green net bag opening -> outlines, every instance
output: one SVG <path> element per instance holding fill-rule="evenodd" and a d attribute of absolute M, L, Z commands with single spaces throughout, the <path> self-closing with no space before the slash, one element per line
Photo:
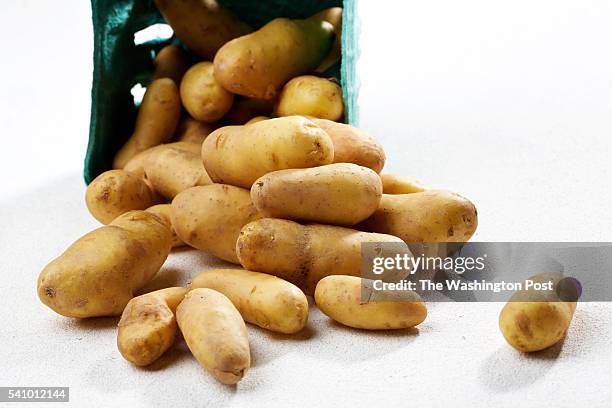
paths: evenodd
<path fill-rule="evenodd" d="M 181 44 L 160 14 L 152 0 L 91 0 L 94 31 L 94 66 L 89 141 L 85 160 L 84 177 L 87 184 L 99 174 L 110 169 L 114 155 L 131 135 L 136 117 L 138 96 L 143 93 L 152 76 L 154 56 L 164 46 L 171 43 Z M 357 126 L 359 114 L 357 102 L 359 87 L 356 66 L 359 51 L 358 46 L 359 26 L 357 16 L 357 0 L 269 0 L 261 1 L 239 0 L 219 0 L 220 4 L 233 12 L 242 20 L 256 29 L 279 17 L 303 19 L 329 7 L 343 7 L 342 26 L 341 60 L 325 73 L 340 79 L 345 107 L 345 121 Z"/>

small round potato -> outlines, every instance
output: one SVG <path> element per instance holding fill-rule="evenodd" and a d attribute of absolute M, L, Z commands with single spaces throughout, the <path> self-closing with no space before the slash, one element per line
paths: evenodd
<path fill-rule="evenodd" d="M 278 100 L 276 108 L 276 116 L 283 116 L 300 115 L 337 121 L 343 117 L 344 111 L 344 106 L 341 87 L 334 81 L 309 75 L 294 78 L 287 83 L 283 88 Z"/>
<path fill-rule="evenodd" d="M 183 50 L 179 46 L 171 44 L 164 47 L 159 51 L 155 58 L 154 63 L 155 69 L 153 75 L 153 79 L 164 78 L 171 78 L 177 85 L 179 85 L 184 74 L 189 66 L 189 61 L 187 56 Z"/>
<path fill-rule="evenodd" d="M 174 311 L 189 289 L 178 287 L 171 287 L 142 295 L 131 299 L 124 310 L 118 325 L 117 343 L 119 351 L 126 360 L 138 366 L 145 366 L 154 362 L 173 344 L 177 330 L 177 326 Z"/>
<path fill-rule="evenodd" d="M 209 62 L 201 62 L 194 65 L 186 72 L 180 85 L 180 92 L 181 100 L 185 108 L 193 118 L 200 121 L 209 123 L 217 121 L 227 113 L 231 107 L 233 102 L 233 94 L 227 91 L 218 84 L 213 75 L 213 64 Z"/>
<path fill-rule="evenodd" d="M 296 286 L 277 277 L 267 274 L 237 269 L 213 269 L 201 273 L 194 278 L 191 285 L 192 289 L 204 287 L 216 290 L 228 297 L 246 321 L 272 331 L 288 334 L 299 332 L 305 325 L 308 315 L 308 301 L 303 292 Z"/>
<path fill-rule="evenodd" d="M 216 379 L 225 384 L 235 384 L 241 380 L 250 366 L 250 352 L 247 329 L 243 319 L 238 311 L 228 298 L 215 290 L 204 288 L 198 288 L 190 291 L 176 309 L 176 319 L 188 347 L 199 363 L 211 373 Z"/>
<path fill-rule="evenodd" d="M 176 232 L 171 222 L 171 204 L 159 204 L 148 208 L 147 207 L 146 211 L 156 215 L 171 231 L 172 235 L 172 246 L 173 248 L 187 245 L 176 235 Z"/>
<path fill-rule="evenodd" d="M 395 175 L 396 174 L 381 174 L 380 177 L 382 181 L 384 194 L 409 194 L 421 192 L 428 190 L 421 182 L 411 177 Z"/>
<path fill-rule="evenodd" d="M 271 172 L 259 178 L 251 187 L 251 198 L 255 206 L 264 217 L 310 221 L 338 225 L 354 225 L 366 219 L 378 208 L 382 193 L 382 186 L 380 178 L 373 170 L 350 163 L 338 163 L 306 169 L 290 169 Z"/>
<path fill-rule="evenodd" d="M 424 303 L 416 292 L 408 291 L 380 291 L 374 289 L 373 281 L 352 276 L 336 276 L 327 276 L 318 282 L 314 295 L 316 304 L 322 312 L 334 320 L 344 325 L 354 328 L 372 330 L 405 329 L 413 327 L 424 321 L 427 315 L 427 310 Z"/>
<path fill-rule="evenodd" d="M 201 145 L 208 135 L 220 126 L 216 125 L 218 124 L 201 122 L 188 116 L 184 116 L 179 123 L 175 136 L 175 141 L 192 143 Z"/>

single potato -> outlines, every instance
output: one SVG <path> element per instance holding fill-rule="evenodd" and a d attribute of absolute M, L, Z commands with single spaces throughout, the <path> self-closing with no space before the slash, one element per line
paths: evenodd
<path fill-rule="evenodd" d="M 220 126 L 216 125 L 218 124 L 201 122 L 188 116 L 184 116 L 179 123 L 176 133 L 175 132 L 174 140 L 178 142 L 187 142 L 201 145 L 208 135 Z"/>
<path fill-rule="evenodd" d="M 378 210 L 361 225 L 368 231 L 390 234 L 398 237 L 408 243 L 467 242 L 476 230 L 478 222 L 476 206 L 467 199 L 457 194 L 443 190 L 430 190 L 418 193 L 394 195 L 383 194 Z"/>
<path fill-rule="evenodd" d="M 189 289 L 178 287 L 172 287 L 141 295 L 130 300 L 124 310 L 118 325 L 117 344 L 119 351 L 126 360 L 138 366 L 146 366 L 157 360 L 173 343 L 178 329 L 174 312 Z"/>
<path fill-rule="evenodd" d="M 86 193 L 86 204 L 89 211 L 95 219 L 104 224 L 108 224 L 119 216 L 129 211 L 136 210 L 143 210 L 160 202 L 161 199 L 142 178 L 123 170 L 110 170 L 101 174 L 92 181 L 87 188 Z"/>
<path fill-rule="evenodd" d="M 287 220 L 264 218 L 243 226 L 236 244 L 236 251 L 241 264 L 246 269 L 270 274 L 286 280 L 298 286 L 308 295 L 312 295 L 319 280 L 330 275 L 342 275 L 361 276 L 361 243 L 403 243 L 400 239 L 391 235 L 368 233 L 342 227 L 317 224 L 303 225 Z"/>
<path fill-rule="evenodd" d="M 576 301 L 561 301 L 556 292 L 557 285 L 564 276 L 560 273 L 544 273 L 528 278 L 533 281 L 541 283 L 552 282 L 555 289 L 551 291 L 522 290 L 515 293 L 501 311 L 499 318 L 499 327 L 504 337 L 509 344 L 516 349 L 523 352 L 532 352 L 542 350 L 552 346 L 562 340 L 565 336 L 570 324 L 577 305 Z"/>
<path fill-rule="evenodd" d="M 273 331 L 288 334 L 296 333 L 303 329 L 308 317 L 308 301 L 303 292 L 296 286 L 286 281 L 274 276 L 262 273 L 236 269 L 213 269 L 201 273 L 194 278 L 191 285 L 192 288 L 207 288 L 215 290 L 223 294 L 229 298 L 245 320 L 260 327 Z"/>
<path fill-rule="evenodd" d="M 212 184 L 207 186 L 195 187 L 186 190 L 177 195 L 172 202 L 172 224 L 179 238 L 192 247 L 208 252 L 224 260 L 235 263 L 239 263 L 236 253 L 236 241 L 243 226 L 248 223 L 261 217 L 250 200 L 249 191 L 241 188 L 222 184 Z"/>
<path fill-rule="evenodd" d="M 354 225 L 366 219 L 377 210 L 382 196 L 382 185 L 379 175 L 370 169 L 350 163 L 337 163 L 306 169 L 290 169 L 271 172 L 257 179 L 251 189 L 251 198 L 258 211 L 265 217 L 319 222 L 319 223 L 339 225 Z"/>
<path fill-rule="evenodd" d="M 202 145 L 202 157 L 206 171 L 215 183 L 223 183 L 248 188 L 260 177 L 272 171 L 293 168 L 306 168 L 329 164 L 333 161 L 334 153 L 332 141 L 324 131 L 306 118 L 298 116 L 292 116 L 263 121 L 248 125 L 223 127 L 212 132 Z"/>
<path fill-rule="evenodd" d="M 251 28 L 240 20 L 231 12 L 220 5 L 217 0 L 155 0 L 155 4 L 164 18 L 172 28 L 177 37 L 190 49 L 204 59 L 211 60 L 222 45 L 233 39 L 251 32 Z"/>
<path fill-rule="evenodd" d="M 211 180 L 203 166 L 200 153 L 200 145 L 191 143 L 181 142 L 164 145 L 164 148 L 157 149 L 148 156 L 145 162 L 145 171 L 146 177 L 156 191 L 166 198 L 171 199 L 181 192 L 191 187 L 212 184 Z"/>
<path fill-rule="evenodd" d="M 344 112 L 344 105 L 341 87 L 335 81 L 310 75 L 306 75 L 291 79 L 283 88 L 280 94 L 275 112 L 277 116 L 285 116 L 300 115 L 337 121 L 342 119 Z"/>
<path fill-rule="evenodd" d="M 331 8 L 325 9 L 308 18 L 309 20 L 324 21 L 329 22 L 334 28 L 335 38 L 334 43 L 330 51 L 315 71 L 318 73 L 323 73 L 326 71 L 339 61 L 341 57 L 341 45 L 342 23 L 342 7 L 333 7 Z"/>
<path fill-rule="evenodd" d="M 180 96 L 184 107 L 194 119 L 204 122 L 210 123 L 219 120 L 228 112 L 232 105 L 234 96 L 218 84 L 213 75 L 213 64 L 210 62 L 201 62 L 194 65 L 186 72 L 180 85 Z"/>
<path fill-rule="evenodd" d="M 139 153 L 149 148 L 169 141 L 175 132 L 181 113 L 181 102 L 177 86 L 171 78 L 160 78 L 151 82 L 147 88 L 137 116 L 134 133 L 116 155 L 113 162 L 113 169 L 123 169 L 130 159 Z"/>
<path fill-rule="evenodd" d="M 247 329 L 243 319 L 238 311 L 227 297 L 215 290 L 204 288 L 190 290 L 176 309 L 176 319 L 188 347 L 199 363 L 211 373 L 216 379 L 225 384 L 234 384 L 240 381 L 250 367 L 250 352 Z"/>
<path fill-rule="evenodd" d="M 172 79 L 178 86 L 181 82 L 182 77 L 189 67 L 189 59 L 183 50 L 178 45 L 167 45 L 160 50 L 156 56 L 154 62 L 154 68 L 153 79 L 166 78 Z"/>
<path fill-rule="evenodd" d="M 272 99 L 267 100 L 263 99 L 250 98 L 242 96 L 235 96 L 234 102 L 228 114 L 223 118 L 223 122 L 229 125 L 243 125 L 252 119 L 258 116 L 271 116 L 273 111 L 276 100 Z"/>
<path fill-rule="evenodd" d="M 384 166 L 386 158 L 382 145 L 371 136 L 365 132 L 355 127 L 348 125 L 324 119 L 320 119 L 312 118 L 313 122 L 327 133 L 330 137 L 334 146 L 334 163 L 351 163 L 370 168 L 379 174 Z"/>
<path fill-rule="evenodd" d="M 428 190 L 421 182 L 411 177 L 395 175 L 396 174 L 381 174 L 380 177 L 382 181 L 384 194 L 409 194 L 422 192 Z"/>
<path fill-rule="evenodd" d="M 224 88 L 233 93 L 259 99 L 273 99 L 283 85 L 292 78 L 312 72 L 320 64 L 331 49 L 334 37 L 334 27 L 326 21 L 306 20 L 292 20 L 284 18 L 277 18 L 255 32 L 233 40 L 222 46 L 214 57 L 214 76 Z"/>
<path fill-rule="evenodd" d="M 156 215 L 143 211 L 130 211 L 118 217 L 109 225 L 96 229 L 77 240 L 61 255 L 46 266 L 42 271 L 38 279 L 38 296 L 43 303 L 59 314 L 69 317 L 78 317 L 113 316 L 120 315 L 135 292 L 151 280 L 161 267 L 171 250 L 171 232 Z"/>
<path fill-rule="evenodd" d="M 314 296 L 317 305 L 321 311 L 332 319 L 344 325 L 358 329 L 375 330 L 402 329 L 413 327 L 423 322 L 428 314 L 424 303 L 416 292 L 408 291 L 387 291 L 374 289 L 374 281 L 357 277 L 336 275 L 325 277 L 317 284 Z"/>
<path fill-rule="evenodd" d="M 157 216 L 170 230 L 172 234 L 172 248 L 178 247 L 186 245 L 177 235 L 171 222 L 171 204 L 159 204 L 148 208 L 145 210 Z"/>

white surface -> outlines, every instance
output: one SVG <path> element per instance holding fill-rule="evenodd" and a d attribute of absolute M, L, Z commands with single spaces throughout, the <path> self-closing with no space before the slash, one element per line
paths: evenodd
<path fill-rule="evenodd" d="M 0 3 L 0 34 L 5 40 L 1 67 L 0 130 L 3 158 L 0 162 L 0 269 L 4 283 L 0 286 L 1 354 L 0 386 L 54 385 L 71 387 L 71 406 L 345 406 L 508 406 L 605 406 L 611 399 L 612 306 L 606 304 L 580 305 L 564 345 L 534 356 L 522 356 L 506 345 L 497 328 L 498 304 L 429 304 L 429 319 L 414 333 L 375 334 L 349 330 L 331 323 L 313 307 L 308 330 L 299 338 L 279 337 L 250 326 L 254 367 L 236 389 L 219 385 L 197 365 L 182 343 L 151 369 L 135 369 L 121 358 L 115 347 L 116 319 L 73 320 L 61 318 L 37 302 L 34 282 L 41 268 L 83 233 L 96 226 L 83 204 L 84 189 L 80 174 L 88 129 L 92 42 L 88 1 L 63 1 L 61 9 L 51 1 L 25 1 Z M 612 193 L 609 189 L 612 118 L 612 55 L 610 51 L 612 4 L 604 0 L 490 2 L 483 0 L 407 2 L 398 10 L 399 1 L 362 1 L 362 124 L 387 146 L 389 171 L 411 174 L 432 185 L 450 188 L 471 197 L 480 210 L 479 240 L 612 240 Z M 183 283 L 213 260 L 192 250 L 173 255 L 153 285 Z"/>

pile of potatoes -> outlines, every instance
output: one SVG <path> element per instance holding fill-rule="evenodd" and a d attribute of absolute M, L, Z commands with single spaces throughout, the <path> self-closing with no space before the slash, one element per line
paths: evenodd
<path fill-rule="evenodd" d="M 178 45 L 165 46 L 155 58 L 155 72 L 139 109 L 134 132 L 114 158 L 113 169 L 99 175 L 87 188 L 86 203 L 90 212 L 103 226 L 83 236 L 43 269 L 37 282 L 40 301 L 58 313 L 70 317 L 121 316 L 116 343 L 125 359 L 141 367 L 152 363 L 171 347 L 179 330 L 197 361 L 222 383 L 237 384 L 251 366 L 247 322 L 278 333 L 293 334 L 303 329 L 308 319 L 308 295 L 313 295 L 316 305 L 330 318 L 349 327 L 372 330 L 410 328 L 424 321 L 428 310 L 418 294 L 410 292 L 389 296 L 371 289 L 371 282 L 360 279 L 361 243 L 466 242 L 477 228 L 477 208 L 467 199 L 450 191 L 430 189 L 411 178 L 381 173 L 385 163 L 384 148 L 368 133 L 341 122 L 344 115 L 342 91 L 336 80 L 319 75 L 340 57 L 341 8 L 328 9 L 304 20 L 276 19 L 255 31 L 213 1 L 187 0 L 178 2 L 155 0 L 160 11 L 192 55 Z M 208 270 L 194 276 L 189 287 L 172 287 L 133 297 L 161 268 L 173 247 L 188 245 L 243 268 Z M 362 301 L 363 289 L 370 291 L 369 302 Z M 194 54 L 201 60 L 190 66 Z"/>

